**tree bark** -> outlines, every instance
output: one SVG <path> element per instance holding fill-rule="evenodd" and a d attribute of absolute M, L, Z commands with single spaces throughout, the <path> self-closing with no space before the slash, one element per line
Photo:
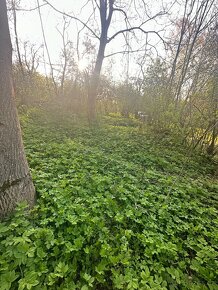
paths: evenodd
<path fill-rule="evenodd" d="M 9 214 L 16 206 L 18 202 L 25 201 L 31 206 L 35 203 L 35 189 L 31 177 L 23 146 L 20 127 L 14 98 L 12 75 L 12 49 L 7 16 L 6 0 L 0 0 L 0 216 L 1 218 Z"/>
<path fill-rule="evenodd" d="M 106 45 L 106 40 L 102 40 L 101 39 L 99 48 L 98 53 L 96 60 L 95 67 L 92 75 L 91 80 L 90 88 L 88 94 L 88 114 L 89 122 L 91 122 L 95 121 L 96 115 L 96 104 L 98 88 L 100 77 L 101 70 L 104 58 L 104 54 Z"/>
<path fill-rule="evenodd" d="M 96 107 L 97 93 L 100 77 L 103 61 L 105 56 L 105 52 L 106 46 L 108 42 L 108 31 L 111 21 L 114 9 L 113 5 L 114 5 L 115 0 L 100 0 L 99 10 L 100 14 L 101 26 L 100 42 L 94 70 L 91 79 L 90 89 L 88 93 L 88 112 L 89 122 L 91 122 L 95 121 L 96 115 Z"/>

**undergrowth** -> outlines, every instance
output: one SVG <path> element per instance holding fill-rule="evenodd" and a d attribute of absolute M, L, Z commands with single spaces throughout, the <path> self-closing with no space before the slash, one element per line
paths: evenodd
<path fill-rule="evenodd" d="M 91 129 L 83 124 L 56 119 L 36 114 L 23 122 L 25 146 L 38 196 L 37 206 L 29 213 L 24 210 L 24 205 L 20 206 L 15 215 L 0 225 L 0 289 L 33 289 L 37 290 L 52 289 L 151 289 L 155 290 L 173 289 L 214 290 L 218 289 L 218 262 L 217 258 L 218 238 L 218 201 L 217 196 L 218 184 L 213 175 L 214 165 L 204 157 L 191 154 L 187 155 L 187 148 L 177 148 L 160 142 L 143 132 L 139 132 L 136 124 L 124 126 L 125 120 L 120 124 L 112 118 L 97 127 Z"/>

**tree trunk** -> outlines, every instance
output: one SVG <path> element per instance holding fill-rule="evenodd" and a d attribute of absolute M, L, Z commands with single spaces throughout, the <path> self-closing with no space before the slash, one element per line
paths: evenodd
<path fill-rule="evenodd" d="M 1 218 L 7 215 L 15 208 L 17 203 L 26 200 L 31 207 L 35 201 L 35 190 L 32 181 L 23 146 L 19 122 L 15 104 L 12 77 L 12 50 L 8 24 L 6 4 L 6 0 L 0 0 L 0 216 Z"/>
<path fill-rule="evenodd" d="M 88 115 L 89 121 L 90 123 L 94 121 L 95 121 L 96 115 L 96 106 L 97 94 L 100 77 L 101 70 L 104 58 L 104 54 L 106 45 L 106 37 L 103 38 L 105 39 L 101 39 L 95 66 L 91 80 L 90 88 L 88 94 Z"/>
<path fill-rule="evenodd" d="M 218 135 L 218 113 L 217 115 L 218 107 L 218 87 L 217 80 L 218 82 L 218 77 L 216 76 L 214 80 L 214 86 L 212 103 L 213 109 L 212 116 L 213 114 L 212 126 L 212 130 L 211 134 L 212 136 L 210 144 L 207 149 L 207 153 L 210 155 L 214 155 L 216 152 L 215 153 L 216 146 L 216 142 Z M 218 72 L 218 68 L 216 71 Z"/>
<path fill-rule="evenodd" d="M 92 123 L 96 118 L 96 107 L 97 93 L 100 77 L 106 46 L 108 42 L 108 30 L 111 22 L 112 16 L 114 9 L 113 4 L 114 6 L 114 0 L 101 0 L 100 3 L 99 8 L 101 23 L 101 31 L 100 42 L 97 56 L 94 70 L 92 75 L 91 80 L 90 88 L 88 94 L 88 112 L 89 122 Z"/>

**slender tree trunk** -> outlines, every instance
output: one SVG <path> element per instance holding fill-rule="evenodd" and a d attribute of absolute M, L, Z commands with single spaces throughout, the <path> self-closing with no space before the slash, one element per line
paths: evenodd
<path fill-rule="evenodd" d="M 97 92 L 100 79 L 100 75 L 104 58 L 105 56 L 105 52 L 106 46 L 108 42 L 108 31 L 111 21 L 114 9 L 114 0 L 100 0 L 99 10 L 100 14 L 101 24 L 101 29 L 100 42 L 94 70 L 92 76 L 91 80 L 90 89 L 88 93 L 88 113 L 89 121 L 90 123 L 96 120 L 96 108 Z"/>
<path fill-rule="evenodd" d="M 12 3 L 13 15 L 14 31 L 15 35 L 15 39 L 17 51 L 18 62 L 21 70 L 22 75 L 24 78 L 24 72 L 23 65 L 21 57 L 20 49 L 19 45 L 19 41 L 17 29 L 17 21 L 16 6 L 16 2 L 13 0 Z"/>
<path fill-rule="evenodd" d="M 15 103 L 12 78 L 12 50 L 8 24 L 6 4 L 6 0 L 0 0 L 0 217 L 6 216 L 8 214 L 14 209 L 17 203 L 26 200 L 31 207 L 35 201 L 35 190 L 33 185 L 24 151 L 21 134 Z"/>
<path fill-rule="evenodd" d="M 25 73 L 24 70 L 21 56 L 19 42 L 18 34 L 17 29 L 17 22 L 16 5 L 16 0 L 13 0 L 12 2 L 13 16 L 14 32 L 15 36 L 15 40 L 17 52 L 17 57 L 19 65 L 19 67 L 21 72 L 22 84 L 20 84 L 24 87 L 26 83 Z M 24 94 L 21 94 L 19 104 L 18 103 L 18 108 L 19 108 L 24 105 L 25 105 L 25 98 Z"/>
<path fill-rule="evenodd" d="M 88 94 L 88 117 L 90 122 L 91 122 L 95 121 L 96 115 L 96 106 L 97 94 L 100 77 L 101 70 L 104 58 L 104 54 L 106 45 L 106 41 L 102 40 L 101 42 L 100 40 L 100 44 L 94 70 L 92 75 L 91 80 L 90 88 Z"/>
<path fill-rule="evenodd" d="M 41 27 L 44 43 L 48 58 L 49 64 L 51 70 L 50 74 L 51 72 L 51 78 L 53 83 L 54 91 L 54 92 L 57 98 L 58 98 L 58 89 L 57 84 L 55 80 L 53 65 L 52 64 L 50 55 L 48 47 L 45 33 L 41 11 L 40 7 L 39 0 L 37 0 L 38 10 L 40 21 Z"/>
<path fill-rule="evenodd" d="M 214 86 L 212 103 L 213 109 L 212 116 L 212 130 L 211 135 L 212 135 L 210 144 L 207 149 L 207 153 L 210 155 L 213 155 L 215 152 L 216 142 L 218 135 L 218 98 L 218 85 L 217 83 L 218 79 L 217 75 L 216 76 L 214 80 Z M 215 71 L 216 75 L 218 73 L 218 69 Z"/>

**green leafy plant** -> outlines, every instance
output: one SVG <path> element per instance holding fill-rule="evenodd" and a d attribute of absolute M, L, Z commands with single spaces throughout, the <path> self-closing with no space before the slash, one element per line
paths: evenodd
<path fill-rule="evenodd" d="M 218 236 L 217 183 L 211 176 L 214 165 L 201 156 L 193 156 L 187 164 L 186 149 L 169 147 L 162 143 L 155 142 L 146 134 L 138 134 L 136 127 L 113 126 L 106 120 L 105 124 L 91 130 L 84 125 L 69 122 L 63 123 L 54 122 L 44 115 L 38 118 L 36 113 L 31 121 L 23 123 L 26 150 L 38 195 L 37 206 L 30 212 L 25 211 L 25 205 L 21 205 L 13 217 L 0 224 L 0 290 L 31 289 L 143 289 L 218 289 L 218 265 L 217 254 Z"/>

